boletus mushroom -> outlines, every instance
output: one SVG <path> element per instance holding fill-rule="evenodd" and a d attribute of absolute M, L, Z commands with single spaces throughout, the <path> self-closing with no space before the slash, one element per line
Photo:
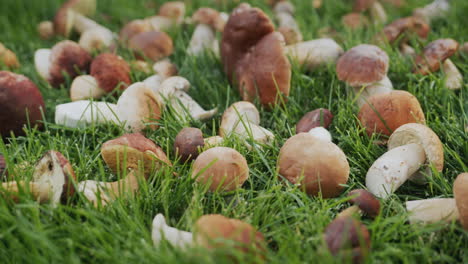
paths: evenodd
<path fill-rule="evenodd" d="M 333 114 L 328 109 L 320 108 L 309 112 L 304 115 L 297 124 L 296 127 L 296 134 L 302 133 L 306 133 L 317 127 L 323 127 L 324 129 L 328 129 L 333 119 Z"/>
<path fill-rule="evenodd" d="M 5 66 L 6 68 L 10 68 L 12 69 L 17 68 L 21 65 L 20 64 L 15 53 L 9 49 L 7 49 L 1 42 L 0 44 L 0 67 L 3 66 Z"/>
<path fill-rule="evenodd" d="M 354 205 L 349 207 L 338 214 L 337 217 L 351 217 L 357 213 L 361 213 L 373 218 L 375 218 L 380 212 L 380 202 L 373 194 L 366 190 L 362 189 L 356 189 L 348 193 L 348 197 L 352 198 L 348 201 Z"/>
<path fill-rule="evenodd" d="M 156 31 L 153 30 L 140 33 L 135 35 L 129 39 L 128 47 L 133 50 L 137 59 L 143 59 L 147 58 L 153 61 L 157 61 L 168 56 L 172 54 L 173 50 L 173 42 L 169 35 L 164 32 Z"/>
<path fill-rule="evenodd" d="M 192 18 L 193 22 L 198 23 L 193 33 L 186 52 L 190 55 L 198 55 L 202 53 L 205 49 L 212 50 L 215 54 L 219 55 L 219 44 L 216 38 L 216 31 L 223 32 L 227 19 L 228 15 L 224 13 L 219 12 L 211 8 L 205 7 L 199 9 L 193 14 Z"/>
<path fill-rule="evenodd" d="M 280 1 L 275 4 L 274 8 L 275 16 L 278 22 L 278 30 L 283 36 L 285 40 L 286 45 L 295 44 L 293 43 L 302 42 L 303 38 L 302 34 L 296 21 L 294 18 L 294 14 L 295 8 L 293 4 L 289 1 Z"/>
<path fill-rule="evenodd" d="M 379 0 L 356 0 L 354 1 L 353 10 L 355 12 L 362 12 L 369 11 L 370 14 L 375 24 L 382 24 L 386 23 L 387 19 L 387 15 L 384 8 L 383 7 L 380 3 Z"/>
<path fill-rule="evenodd" d="M 203 138 L 203 134 L 201 130 L 197 128 L 190 127 L 186 127 L 181 130 L 177 135 L 175 139 L 174 146 L 174 151 L 178 157 L 180 157 L 181 161 L 185 162 L 193 160 L 197 158 L 200 152 L 208 147 L 213 147 L 219 145 L 223 142 L 223 138 L 218 136 L 214 136 L 206 138 Z"/>

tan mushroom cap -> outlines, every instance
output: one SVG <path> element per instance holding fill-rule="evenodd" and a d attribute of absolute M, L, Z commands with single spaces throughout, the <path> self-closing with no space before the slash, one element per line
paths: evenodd
<path fill-rule="evenodd" d="M 119 40 L 125 43 L 134 36 L 141 33 L 150 31 L 152 30 L 152 26 L 151 25 L 148 21 L 142 20 L 133 20 L 126 24 L 121 30 L 119 34 Z"/>
<path fill-rule="evenodd" d="M 336 67 L 337 76 L 340 80 L 345 82 L 354 87 L 371 84 L 380 81 L 387 75 L 389 64 L 389 58 L 387 54 L 377 46 L 366 44 L 361 44 L 350 49 L 338 59 Z"/>
<path fill-rule="evenodd" d="M 212 214 L 208 215 L 205 215 L 199 218 L 195 224 L 194 229 L 196 242 L 201 245 L 209 249 L 221 248 L 231 244 L 227 241 L 235 242 L 234 248 L 241 251 L 246 254 L 250 254 L 255 253 L 261 257 L 265 249 L 265 241 L 263 235 L 251 225 L 243 221 L 229 218 L 216 214 Z"/>
<path fill-rule="evenodd" d="M 72 79 L 82 73 L 87 72 L 92 59 L 90 54 L 83 48 L 78 44 L 69 40 L 65 40 L 58 43 L 52 48 L 50 58 L 50 77 L 49 82 L 52 86 L 56 87 L 65 82 L 66 79 L 64 75 L 64 71 Z"/>
<path fill-rule="evenodd" d="M 397 147 L 413 143 L 418 144 L 424 149 L 427 158 L 426 162 L 434 166 L 436 170 L 440 172 L 443 170 L 444 162 L 444 154 L 443 147 L 442 143 L 437 135 L 428 127 L 422 124 L 413 123 L 409 123 L 401 126 L 394 131 L 390 137 L 388 143 L 388 149 L 390 150 Z"/>
<path fill-rule="evenodd" d="M 197 23 L 204 24 L 211 26 L 212 28 L 222 33 L 225 25 L 225 21 L 221 18 L 220 14 L 221 13 L 216 10 L 212 8 L 204 7 L 202 7 L 197 10 L 192 16 L 193 21 Z"/>
<path fill-rule="evenodd" d="M 399 127 L 408 123 L 420 123 L 425 124 L 425 120 L 424 113 L 416 97 L 415 97 L 409 92 L 397 90 L 387 93 L 374 95 L 368 98 L 368 100 L 361 108 L 358 114 L 358 118 L 363 126 L 366 128 L 366 131 L 369 136 L 374 133 L 378 133 L 389 136 Z"/>
<path fill-rule="evenodd" d="M 91 74 L 97 81 L 99 87 L 103 89 L 108 93 L 112 91 L 116 88 L 124 89 L 131 84 L 130 71 L 130 67 L 127 62 L 120 57 L 114 54 L 108 53 L 104 53 L 97 56 L 93 61 L 91 65 Z"/>
<path fill-rule="evenodd" d="M 220 190 L 221 191 L 231 191 L 240 188 L 244 182 L 249 178 L 249 168 L 246 159 L 237 151 L 231 148 L 223 147 L 215 147 L 205 151 L 199 155 L 193 164 L 193 168 L 192 177 L 198 182 L 206 185 L 209 184 L 209 190 L 214 191 Z"/>
<path fill-rule="evenodd" d="M 363 12 L 369 9 L 376 1 L 377 0 L 355 0 L 354 3 L 353 7 L 353 11 L 358 12 Z"/>
<path fill-rule="evenodd" d="M 119 164 L 122 171 L 126 171 L 128 169 L 138 169 L 140 165 L 144 167 L 146 178 L 149 173 L 156 169 L 158 169 L 165 165 L 172 166 L 164 151 L 151 140 L 138 133 L 134 133 L 132 134 L 126 134 L 122 136 L 104 143 L 101 148 L 101 154 L 104 160 L 114 173 L 119 172 Z"/>
<path fill-rule="evenodd" d="M 166 17 L 173 19 L 179 23 L 183 20 L 185 13 L 185 3 L 182 1 L 171 1 L 163 4 L 159 9 L 158 15 Z"/>
<path fill-rule="evenodd" d="M 258 125 L 260 124 L 260 115 L 258 109 L 252 103 L 244 101 L 240 101 L 242 102 L 237 102 L 233 104 L 224 112 L 222 117 L 221 124 L 219 132 L 220 136 L 223 137 L 227 136 L 234 130 L 237 125 L 242 126 L 242 122 L 249 122 Z"/>
<path fill-rule="evenodd" d="M 143 59 L 142 55 L 143 55 L 154 61 L 157 61 L 172 54 L 173 50 L 173 42 L 171 38 L 166 33 L 157 31 L 149 31 L 140 33 L 132 37 L 129 41 L 129 48 L 135 51 L 136 58 Z"/>
<path fill-rule="evenodd" d="M 288 139 L 280 151 L 277 165 L 280 174 L 293 184 L 300 184 L 300 188 L 304 190 L 307 194 L 317 196 L 320 191 L 324 198 L 336 197 L 340 194 L 344 187 L 340 185 L 346 184 L 348 180 L 350 169 L 346 156 L 340 148 L 331 142 L 321 140 L 308 133 L 300 133 Z"/>
<path fill-rule="evenodd" d="M 17 68 L 21 65 L 20 64 L 17 57 L 15 53 L 9 49 L 7 49 L 1 42 L 0 44 L 0 66 L 5 66 L 8 68 Z"/>
<path fill-rule="evenodd" d="M 425 75 L 435 71 L 439 70 L 440 66 L 445 60 L 453 55 L 458 49 L 459 43 L 452 39 L 439 39 L 430 43 L 426 46 L 424 50 L 423 55 L 418 55 L 415 60 L 416 67 L 413 72 L 419 74 Z"/>
<path fill-rule="evenodd" d="M 71 33 L 73 25 L 74 18 L 72 12 L 69 12 L 70 9 L 81 14 L 85 16 L 93 15 L 96 10 L 96 0 L 69 0 L 63 4 L 57 12 L 54 18 L 54 30 L 56 33 L 66 37 Z"/>
<path fill-rule="evenodd" d="M 381 34 L 376 37 L 380 40 L 388 41 L 391 44 L 398 40 L 404 34 L 408 32 L 413 32 L 421 38 L 426 39 L 430 31 L 430 26 L 425 21 L 417 17 L 412 16 L 408 17 L 401 18 L 396 20 L 384 27 Z"/>
<path fill-rule="evenodd" d="M 361 28 L 369 24 L 369 21 L 366 16 L 365 16 L 360 13 L 350 13 L 344 16 L 343 16 L 341 20 L 343 25 L 348 28 L 351 29 L 356 29 Z"/>
<path fill-rule="evenodd" d="M 453 190 L 459 215 L 459 219 L 462 225 L 465 230 L 468 230 L 468 173 L 465 172 L 458 175 L 454 183 Z"/>

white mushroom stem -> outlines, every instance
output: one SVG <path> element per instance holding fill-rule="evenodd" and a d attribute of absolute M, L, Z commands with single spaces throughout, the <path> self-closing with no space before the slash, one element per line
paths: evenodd
<path fill-rule="evenodd" d="M 429 23 L 434 19 L 439 17 L 443 17 L 448 10 L 449 10 L 450 6 L 449 2 L 445 0 L 434 0 L 433 2 L 421 8 L 419 8 L 415 9 L 413 13 L 414 15 L 424 19 L 425 21 Z"/>
<path fill-rule="evenodd" d="M 252 138 L 254 142 L 265 144 L 270 144 L 274 139 L 274 134 L 270 131 L 258 125 L 251 122 L 245 121 L 247 120 L 242 120 L 235 126 L 233 131 L 232 132 L 244 139 Z M 247 144 L 248 147 L 251 144 Z"/>
<path fill-rule="evenodd" d="M 315 137 L 328 142 L 331 142 L 332 138 L 331 135 L 328 130 L 323 127 L 316 127 L 307 132 Z"/>
<path fill-rule="evenodd" d="M 446 76 L 445 83 L 446 88 L 453 90 L 461 89 L 463 85 L 463 76 L 452 61 L 450 59 L 446 59 L 443 64 L 443 70 Z"/>
<path fill-rule="evenodd" d="M 385 10 L 381 4 L 377 1 L 375 1 L 370 8 L 370 13 L 373 18 L 375 23 L 378 24 L 385 24 L 387 21 L 387 16 Z"/>
<path fill-rule="evenodd" d="M 39 75 L 45 80 L 49 80 L 50 78 L 50 63 L 51 49 L 40 49 L 35 52 L 34 57 L 34 61 L 36 70 Z"/>
<path fill-rule="evenodd" d="M 409 214 L 409 219 L 410 223 L 433 223 L 443 221 L 449 222 L 458 219 L 459 215 L 455 199 L 451 198 L 435 198 L 433 199 L 409 201 L 406 202 L 406 208 Z"/>
<path fill-rule="evenodd" d="M 299 43 L 291 45 L 285 47 L 285 53 L 293 59 L 298 61 L 300 65 L 305 65 L 308 69 L 313 69 L 323 65 L 335 63 L 339 56 L 343 53 L 343 49 L 332 39 L 328 38 L 321 38 L 323 39 L 318 39 Z"/>
<path fill-rule="evenodd" d="M 72 128 L 85 127 L 94 124 L 108 123 L 109 122 L 118 123 L 117 109 L 117 105 L 103 102 L 96 102 L 81 100 L 83 101 L 79 101 L 58 105 L 56 106 L 55 117 L 55 123 L 61 125 Z"/>
<path fill-rule="evenodd" d="M 198 24 L 196 27 L 191 39 L 189 45 L 187 49 L 187 53 L 190 55 L 195 55 L 195 56 L 199 55 L 204 51 L 207 49 L 213 50 L 214 46 L 215 39 L 215 33 L 213 29 L 209 26 L 205 24 Z"/>
<path fill-rule="evenodd" d="M 192 245 L 193 245 L 193 236 L 191 232 L 182 231 L 175 228 L 167 225 L 164 216 L 161 214 L 157 214 L 154 219 L 152 225 L 152 239 L 155 247 L 158 247 L 161 243 L 164 240 L 168 241 L 171 245 L 179 249 L 186 249 Z"/>
<path fill-rule="evenodd" d="M 210 136 L 212 137 L 204 138 L 204 141 L 205 147 L 213 147 L 217 146 L 222 145 L 222 144 L 224 140 L 221 136 Z"/>
<path fill-rule="evenodd" d="M 92 28 L 84 31 L 80 37 L 79 41 L 79 45 L 89 52 L 96 50 L 101 50 L 110 47 L 114 42 L 114 34 L 109 29 L 102 27 Z"/>
<path fill-rule="evenodd" d="M 72 101 L 76 101 L 88 99 L 93 98 L 97 99 L 105 95 L 106 91 L 98 86 L 97 80 L 93 76 L 89 75 L 83 75 L 75 78 L 72 83 L 70 89 L 70 96 Z"/>
<path fill-rule="evenodd" d="M 366 86 L 362 86 L 354 87 L 354 92 L 358 95 L 357 102 L 358 106 L 360 107 L 366 103 L 368 98 L 374 95 L 386 93 L 393 91 L 393 87 L 392 83 L 386 75 L 383 79 L 375 83 Z"/>
<path fill-rule="evenodd" d="M 366 186 L 371 193 L 380 198 L 385 198 L 395 191 L 415 173 L 419 170 L 426 160 L 426 154 L 423 148 L 418 144 L 407 144 L 390 150 L 384 154 L 378 159 L 375 161 L 367 173 L 366 178 Z"/>
<path fill-rule="evenodd" d="M 71 12 L 73 17 L 73 25 L 76 30 L 77 31 L 81 34 L 90 29 L 97 28 L 101 28 L 106 29 L 106 28 L 92 20 L 85 16 L 77 12 L 70 10 L 67 12 Z"/>

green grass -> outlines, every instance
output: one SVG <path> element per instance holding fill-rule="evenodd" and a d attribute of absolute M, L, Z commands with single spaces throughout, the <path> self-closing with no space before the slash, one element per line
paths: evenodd
<path fill-rule="evenodd" d="M 345 198 L 348 191 L 365 186 L 365 175 L 372 163 L 385 151 L 385 147 L 372 145 L 374 138 L 369 138 L 358 125 L 352 90 L 337 79 L 333 66 L 307 73 L 295 65 L 291 84 L 291 96 L 285 108 L 269 111 L 261 110 L 261 124 L 275 133 L 276 140 L 271 147 L 249 150 L 233 137 L 226 142 L 246 156 L 251 172 L 250 177 L 241 190 L 228 194 L 207 193 L 190 179 L 191 167 L 176 162 L 172 170 L 160 171 L 150 178 L 136 197 L 123 198 L 103 209 L 95 209 L 79 195 L 66 204 L 55 208 L 37 203 L 24 194 L 17 205 L 0 198 L 0 263 L 224 263 L 230 259 L 203 253 L 199 248 L 184 253 L 167 245 L 154 249 L 150 236 L 152 219 L 158 213 L 164 213 L 169 224 L 187 231 L 202 214 L 217 213 L 249 222 L 264 234 L 268 242 L 267 260 L 272 263 L 340 263 L 328 253 L 321 234 L 336 214 L 348 206 Z M 444 88 L 442 72 L 424 77 L 411 74 L 412 61 L 399 56 L 394 48 L 387 46 L 385 50 L 391 58 L 389 77 L 397 89 L 410 91 L 418 98 L 426 115 L 427 125 L 437 133 L 444 144 L 445 166 L 442 173 L 435 173 L 428 184 L 422 186 L 406 183 L 393 195 L 383 202 L 382 215 L 374 220 L 363 218 L 372 235 L 372 251 L 368 263 L 468 263 L 468 233 L 457 224 L 408 225 L 404 201 L 434 197 L 453 197 L 452 184 L 457 174 L 468 170 L 468 137 L 464 129 L 468 122 L 468 91 L 466 83 L 462 90 L 454 92 Z M 0 9 L 0 41 L 17 54 L 22 64 L 18 72 L 26 75 L 38 85 L 46 102 L 45 127 L 43 131 L 27 130 L 26 136 L 4 139 L 0 149 L 11 167 L 26 161 L 33 164 L 46 150 L 53 149 L 62 152 L 72 163 L 79 181 L 89 179 L 112 181 L 116 179 L 105 165 L 100 155 L 100 146 L 106 141 L 122 135 L 123 131 L 118 126 L 104 125 L 78 130 L 66 129 L 53 123 L 54 109 L 57 104 L 68 102 L 68 83 L 60 89 L 50 89 L 34 70 L 33 55 L 36 49 L 51 46 L 60 39 L 40 40 L 36 32 L 36 23 L 53 17 L 61 1 L 3 0 Z M 319 107 L 329 108 L 335 116 L 330 129 L 334 141 L 347 155 L 352 171 L 343 195 L 334 199 L 324 199 L 308 196 L 295 187 L 281 183 L 276 174 L 276 161 L 280 147 L 295 131 L 295 124 L 303 114 Z M 220 113 L 212 120 L 205 123 L 197 121 L 181 121 L 168 110 L 160 121 L 161 128 L 146 134 L 165 150 L 170 159 L 174 162 L 173 141 L 178 131 L 187 126 L 200 127 L 206 136 L 215 135 L 219 126 L 221 113 L 231 104 L 240 100 L 239 94 L 228 83 L 219 60 L 209 54 L 196 58 L 186 56 L 184 51 L 194 29 L 190 27 L 169 32 L 177 46 L 171 58 L 179 67 L 180 73 L 192 83 L 190 94 L 205 108 L 219 107 Z M 308 0 L 294 0 L 298 20 L 305 39 L 318 38 L 318 29 L 327 26 L 335 27 L 342 36 L 341 46 L 345 49 L 369 41 L 380 26 L 354 32 L 343 29 L 339 18 L 352 9 L 349 1 L 326 1 L 320 10 L 313 10 Z M 160 1 L 136 0 L 98 0 L 98 14 L 93 18 L 116 32 L 127 21 L 155 14 Z M 445 17 L 434 22 L 428 41 L 412 41 L 418 51 L 431 40 L 449 37 L 461 42 L 468 41 L 468 1 L 452 0 L 453 8 Z M 426 0 L 407 0 L 409 6 L 399 9 L 387 7 L 390 20 L 411 14 L 413 8 L 430 2 Z M 468 81 L 468 55 L 456 55 L 453 60 Z M 188 15 L 201 6 L 215 6 L 213 0 L 187 1 Z M 272 15 L 272 10 L 259 0 L 252 3 Z M 31 176 L 31 169 L 26 169 L 17 175 L 28 180 Z M 236 5 L 230 2 L 218 7 L 229 12 Z M 134 82 L 146 78 L 141 74 L 133 74 Z M 121 50 L 120 54 L 130 60 L 129 52 Z M 179 177 L 173 177 L 172 171 L 178 172 Z M 108 101 L 114 102 L 116 98 L 108 97 Z"/>

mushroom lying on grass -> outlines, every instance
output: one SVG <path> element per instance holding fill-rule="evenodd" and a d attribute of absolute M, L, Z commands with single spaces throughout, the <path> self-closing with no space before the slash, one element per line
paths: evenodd
<path fill-rule="evenodd" d="M 145 85 L 152 89 L 155 93 L 157 93 L 163 81 L 164 81 L 170 77 L 177 75 L 178 71 L 177 66 L 173 64 L 168 58 L 161 60 L 153 64 L 152 69 L 148 70 L 149 71 L 154 71 L 155 73 L 144 80 Z M 144 62 L 142 61 L 136 61 L 139 62 Z"/>
<path fill-rule="evenodd" d="M 135 57 L 138 59 L 143 59 L 147 58 L 155 62 L 168 56 L 172 54 L 174 49 L 172 40 L 169 35 L 164 32 L 156 31 L 148 31 L 137 34 L 130 38 L 128 42 L 128 48 L 134 51 Z"/>
<path fill-rule="evenodd" d="M 313 70 L 321 66 L 335 63 L 342 54 L 343 50 L 336 41 L 330 38 L 322 38 L 301 42 L 286 46 L 285 49 L 286 54 L 303 66 L 310 70 Z"/>
<path fill-rule="evenodd" d="M 423 19 L 427 22 L 429 23 L 435 19 L 438 18 L 445 16 L 450 8 L 450 5 L 448 0 L 434 0 L 433 2 L 423 7 L 414 9 L 413 11 L 413 15 L 417 17 L 419 17 Z"/>
<path fill-rule="evenodd" d="M 193 33 L 186 52 L 190 55 L 198 55 L 202 53 L 205 49 L 211 50 L 218 55 L 219 53 L 219 44 L 216 38 L 215 34 L 216 34 L 215 30 L 222 33 L 228 17 L 226 13 L 221 13 L 211 8 L 205 8 L 207 7 L 198 9 L 193 15 L 192 18 L 193 22 L 198 24 L 195 29 Z"/>
<path fill-rule="evenodd" d="M 0 67 L 4 66 L 8 68 L 13 68 L 11 69 L 17 68 L 21 65 L 20 64 L 15 53 L 9 49 L 7 49 L 1 42 L 0 45 Z"/>
<path fill-rule="evenodd" d="M 208 138 L 204 138 L 201 130 L 197 128 L 187 127 L 181 130 L 177 135 L 175 139 L 174 146 L 174 150 L 177 156 L 179 156 L 182 162 L 190 161 L 196 159 L 201 151 L 206 147 L 212 147 L 221 144 L 224 139 L 218 136 L 213 136 Z"/>
<path fill-rule="evenodd" d="M 296 125 L 296 134 L 302 133 L 306 133 L 317 127 L 323 127 L 324 129 L 328 129 L 328 128 L 331 123 L 333 118 L 333 115 L 328 109 L 320 108 L 309 112 L 304 115 Z"/>
<path fill-rule="evenodd" d="M 293 16 L 295 9 L 293 4 L 289 1 L 280 1 L 275 4 L 274 9 L 275 15 L 278 22 L 278 30 L 283 36 L 285 40 L 286 45 L 295 44 L 293 43 L 301 42 L 303 38 L 298 25 Z"/>
<path fill-rule="evenodd" d="M 359 212 L 364 214 L 370 217 L 375 218 L 380 212 L 380 202 L 373 194 L 366 190 L 362 189 L 356 189 L 348 193 L 348 197 L 351 197 L 350 202 L 354 206 L 349 207 L 338 214 L 337 217 L 351 217 L 355 214 Z"/>

